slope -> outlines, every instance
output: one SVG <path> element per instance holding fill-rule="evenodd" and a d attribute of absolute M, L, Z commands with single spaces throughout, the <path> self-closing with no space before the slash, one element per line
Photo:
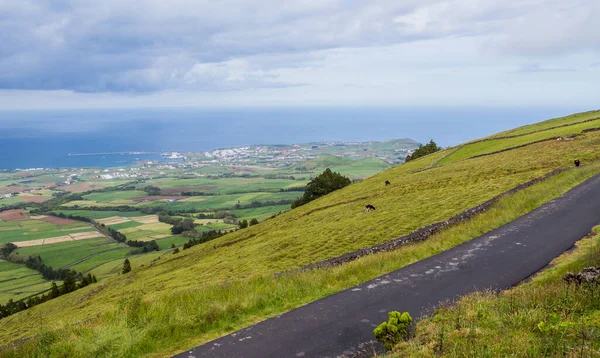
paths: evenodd
<path fill-rule="evenodd" d="M 285 275 L 275 279 L 271 275 L 385 242 L 416 230 L 420 227 L 444 220 L 465 210 L 478 205 L 520 184 L 549 173 L 556 169 L 572 166 L 573 160 L 578 157 L 585 164 L 599 159 L 600 132 L 588 132 L 568 141 L 546 141 L 484 157 L 454 161 L 442 166 L 431 167 L 454 149 L 439 152 L 398 166 L 263 223 L 225 236 L 168 258 L 163 258 L 143 268 L 133 266 L 133 273 L 107 280 L 97 286 L 80 290 L 0 321 L 0 339 L 6 342 L 40 333 L 40 325 L 32 323 L 39 318 L 45 322 L 43 332 L 53 331 L 70 326 L 65 329 L 81 339 L 78 332 L 94 338 L 94 341 L 108 346 L 77 346 L 87 354 L 141 355 L 158 351 L 166 355 L 374 277 L 402 266 L 398 266 L 439 252 L 441 246 L 429 247 L 427 242 L 410 245 L 409 252 L 399 251 L 395 258 L 399 264 L 386 262 L 386 255 L 364 258 L 361 262 L 372 266 L 368 271 L 358 263 L 345 281 L 333 284 L 328 280 L 314 282 L 326 286 L 315 289 L 309 285 L 298 287 L 298 276 Z M 188 318 L 183 311 L 169 316 L 169 305 L 160 310 L 169 317 L 146 315 L 135 311 L 148 327 L 153 319 L 170 322 L 168 336 L 161 341 L 161 347 L 155 338 L 152 343 L 147 338 L 157 333 L 127 323 L 131 308 L 174 303 L 165 299 L 176 293 L 178 297 L 205 309 Z M 276 296 L 261 297 L 267 284 L 277 288 L 271 294 Z M 366 213 L 364 207 L 368 203 L 375 205 L 376 212 Z M 507 218 L 523 212 L 507 207 Z M 567 188 L 585 179 L 582 176 L 566 183 Z M 184 329 L 185 322 L 195 322 L 196 330 Z M 90 320 L 88 324 L 74 329 L 70 324 Z M 114 344 L 109 337 L 131 337 Z M 495 221 L 484 229 L 488 231 L 502 224 Z M 318 277 L 332 273 L 326 270 L 313 273 Z M 393 185 L 386 187 L 383 183 L 388 179 Z M 598 170 L 597 166 L 591 169 L 590 176 Z M 38 347 L 35 340 L 28 347 Z M 400 252 L 408 256 L 397 259 Z M 57 339 L 62 344 L 70 344 L 62 339 Z"/>

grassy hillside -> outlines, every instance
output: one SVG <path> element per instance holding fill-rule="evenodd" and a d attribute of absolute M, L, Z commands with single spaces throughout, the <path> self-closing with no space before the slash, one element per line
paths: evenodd
<path fill-rule="evenodd" d="M 0 340 L 5 342 L 42 333 L 42 337 L 30 341 L 15 351 L 8 350 L 5 354 L 129 356 L 149 354 L 167 355 L 351 286 L 437 253 L 491 230 L 533 209 L 600 171 L 600 164 L 590 164 L 600 159 L 600 132 L 589 132 L 570 140 L 546 141 L 484 157 L 448 161 L 440 165 L 439 160 L 449 158 L 454 148 L 433 154 L 396 167 L 257 225 L 233 233 L 174 255 L 165 255 L 155 262 L 132 263 L 132 272 L 58 298 L 0 321 Z M 560 168 L 570 167 L 576 157 L 587 167 L 566 172 L 500 201 L 488 212 L 439 234 L 425 242 L 409 245 L 394 252 L 367 257 L 341 267 L 273 277 L 277 273 L 387 241 L 432 223 L 446 219 L 527 181 Z M 497 151 L 497 141 L 508 141 L 504 146 L 513 147 L 512 139 L 499 139 L 478 148 L 478 154 Z M 557 130 L 556 135 L 567 135 L 582 129 L 577 124 Z M 367 213 L 364 209 L 365 204 L 373 204 L 378 210 Z M 540 138 L 523 136 L 523 144 Z M 83 325 L 73 326 L 69 324 L 86 321 Z M 576 122 L 575 117 L 560 120 Z M 388 179 L 392 186 L 383 185 Z"/>

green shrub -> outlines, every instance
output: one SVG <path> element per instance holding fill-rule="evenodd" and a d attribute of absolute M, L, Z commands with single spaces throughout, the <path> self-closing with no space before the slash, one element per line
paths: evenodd
<path fill-rule="evenodd" d="M 291 204 L 291 208 L 293 209 L 339 189 L 346 187 L 352 183 L 350 179 L 336 172 L 332 172 L 328 167 L 324 172 L 309 182 L 306 187 L 303 196 L 297 199 Z"/>
<path fill-rule="evenodd" d="M 405 162 L 409 162 L 410 161 L 418 158 L 438 151 L 442 149 L 442 147 L 437 146 L 437 145 L 432 139 L 428 144 L 424 145 L 420 144 L 418 149 L 415 150 L 412 154 L 407 156 L 405 160 Z"/>
<path fill-rule="evenodd" d="M 389 312 L 389 318 L 387 322 L 383 322 L 377 327 L 373 331 L 376 339 L 384 345 L 387 350 L 391 350 L 396 344 L 402 340 L 407 340 L 409 337 L 409 330 L 412 323 L 412 318 L 408 312 L 401 313 L 397 311 Z"/>

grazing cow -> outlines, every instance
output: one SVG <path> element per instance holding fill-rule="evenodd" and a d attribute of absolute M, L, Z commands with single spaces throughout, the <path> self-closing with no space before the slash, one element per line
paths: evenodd
<path fill-rule="evenodd" d="M 385 183 L 386 187 L 387 186 L 392 184 L 390 182 L 386 180 Z"/>
<path fill-rule="evenodd" d="M 367 204 L 365 207 L 367 212 L 371 211 L 375 211 L 377 209 L 371 204 Z"/>
<path fill-rule="evenodd" d="M 574 162 L 575 166 L 578 167 L 580 166 L 580 162 L 577 158 Z"/>

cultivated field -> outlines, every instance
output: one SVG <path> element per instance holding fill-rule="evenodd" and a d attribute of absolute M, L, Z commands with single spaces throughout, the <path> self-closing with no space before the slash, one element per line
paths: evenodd
<path fill-rule="evenodd" d="M 78 240 L 91 237 L 98 237 L 98 233 L 89 224 L 72 220 L 65 219 L 46 216 L 37 216 L 31 217 L 27 210 L 9 210 L 0 212 L 0 243 L 12 242 L 20 246 L 30 246 L 46 244 L 63 241 Z"/>

